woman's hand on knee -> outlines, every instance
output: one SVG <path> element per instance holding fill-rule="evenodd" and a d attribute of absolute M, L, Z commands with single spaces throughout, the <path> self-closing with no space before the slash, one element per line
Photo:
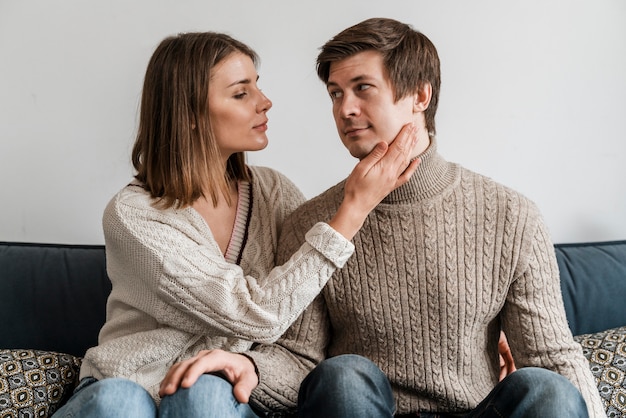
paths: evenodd
<path fill-rule="evenodd" d="M 161 383 L 159 393 L 161 397 L 173 394 L 180 388 L 190 388 L 203 373 L 221 373 L 233 386 L 233 393 L 238 402 L 247 403 L 252 391 L 258 384 L 258 377 L 254 363 L 249 357 L 239 354 L 217 349 L 218 350 L 202 350 L 196 356 L 172 365 L 170 369 Z"/>

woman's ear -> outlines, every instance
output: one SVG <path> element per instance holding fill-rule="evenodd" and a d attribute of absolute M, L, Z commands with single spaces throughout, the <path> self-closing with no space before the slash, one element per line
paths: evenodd
<path fill-rule="evenodd" d="M 428 108 L 432 95 L 432 87 L 430 83 L 424 83 L 418 90 L 415 96 L 414 109 L 413 107 L 414 113 L 423 112 Z"/>

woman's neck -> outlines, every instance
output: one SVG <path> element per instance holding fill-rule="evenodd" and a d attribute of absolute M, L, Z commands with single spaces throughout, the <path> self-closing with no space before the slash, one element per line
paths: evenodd
<path fill-rule="evenodd" d="M 215 205 L 209 194 L 204 194 L 208 197 L 200 197 L 192 206 L 202 217 L 205 221 L 210 229 L 214 238 L 221 250 L 223 255 L 226 252 L 233 230 L 236 217 L 238 197 L 237 184 L 235 181 L 230 181 L 228 187 L 228 195 L 224 195 L 220 190 L 217 196 L 217 201 Z"/>

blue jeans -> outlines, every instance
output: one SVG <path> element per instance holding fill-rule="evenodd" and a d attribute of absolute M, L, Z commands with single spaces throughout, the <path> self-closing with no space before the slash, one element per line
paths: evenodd
<path fill-rule="evenodd" d="M 389 381 L 382 371 L 371 361 L 358 355 L 343 355 L 324 360 L 305 378 L 300 388 L 298 403 L 298 410 L 300 418 L 317 417 L 333 418 L 368 417 L 382 418 L 394 417 L 395 402 Z M 473 410 L 466 414 L 447 414 L 422 412 L 406 416 L 417 416 L 421 418 L 434 417 L 492 418 L 553 417 L 588 417 L 586 404 L 579 391 L 564 377 L 551 371 L 539 368 L 522 368 L 511 374 L 496 386 L 487 397 Z"/>
<path fill-rule="evenodd" d="M 218 376 L 205 374 L 201 376 L 191 388 L 178 390 L 174 394 L 163 398 L 158 407 L 148 392 L 141 386 L 129 380 L 120 378 L 111 378 L 100 380 L 89 378 L 83 379 L 68 402 L 53 415 L 54 418 L 68 418 L 72 417 L 99 418 L 109 417 L 113 418 L 126 417 L 140 418 L 173 417 L 180 417 L 191 418 L 197 417 L 234 418 L 256 418 L 257 416 L 248 404 L 241 404 L 233 396 L 231 383 Z"/>

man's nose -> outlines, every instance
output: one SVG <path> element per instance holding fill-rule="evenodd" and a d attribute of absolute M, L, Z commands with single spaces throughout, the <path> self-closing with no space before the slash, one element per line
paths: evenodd
<path fill-rule="evenodd" d="M 342 118 L 348 118 L 356 116 L 359 114 L 359 107 L 358 98 L 351 94 L 345 94 L 342 99 L 340 105 L 339 109 L 339 113 Z"/>

